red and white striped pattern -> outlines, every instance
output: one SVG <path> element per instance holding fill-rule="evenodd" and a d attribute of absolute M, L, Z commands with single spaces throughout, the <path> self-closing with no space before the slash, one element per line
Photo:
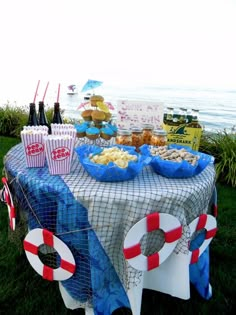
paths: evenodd
<path fill-rule="evenodd" d="M 134 225 L 129 231 L 126 236 L 124 243 L 124 247 L 123 252 L 125 257 L 133 268 L 144 271 L 149 271 L 157 267 L 164 262 L 173 251 L 178 241 L 181 237 L 182 233 L 182 226 L 177 218 L 169 214 L 155 212 L 146 216 Z M 154 231 L 159 229 L 162 229 L 164 232 L 165 242 L 163 247 L 157 252 L 149 256 L 144 256 L 141 252 L 141 246 L 140 241 L 143 236 L 147 233 Z"/>
<path fill-rule="evenodd" d="M 21 132 L 21 139 L 23 144 L 27 167 L 44 167 L 45 163 L 45 154 L 44 137 L 47 136 L 47 132 L 42 130 L 26 129 Z"/>
<path fill-rule="evenodd" d="M 75 125 L 69 124 L 51 124 L 51 129 L 52 135 L 69 135 L 75 138 L 76 136 L 76 130 L 74 126 Z"/>
<path fill-rule="evenodd" d="M 2 199 L 0 199 L 4 202 L 5 202 L 8 208 L 9 222 L 10 227 L 14 232 L 15 228 L 15 224 L 16 216 L 15 209 L 13 201 L 9 187 L 7 182 L 7 178 L 3 177 L 2 180 L 2 182 L 4 186 L 2 192 L 3 201 Z"/>
<path fill-rule="evenodd" d="M 72 136 L 68 135 L 57 135 L 59 136 L 53 135 L 47 137 L 47 139 L 45 143 L 46 153 L 46 158 L 50 174 L 53 175 L 59 175 L 68 174 L 70 173 L 71 161 L 73 156 L 74 150 L 75 140 Z"/>
<path fill-rule="evenodd" d="M 65 280 L 69 278 L 74 274 L 76 267 L 74 258 L 70 250 L 65 243 L 58 238 L 51 232 L 45 229 L 36 228 L 30 231 L 26 236 L 23 243 L 24 249 L 27 257 L 31 265 L 37 273 L 41 275 L 45 279 L 51 281 L 55 280 L 60 281 Z M 60 256 L 60 267 L 54 269 L 48 266 L 43 264 L 38 255 L 39 246 L 43 244 L 47 245 L 55 249 Z"/>
<path fill-rule="evenodd" d="M 217 223 L 215 217 L 211 215 L 205 214 L 203 214 L 193 220 L 189 225 L 191 236 L 196 232 L 201 230 L 204 229 L 206 230 L 204 243 L 202 243 L 200 247 L 192 251 L 189 251 L 190 264 L 196 263 L 201 255 L 209 245 L 215 235 L 217 231 Z"/>

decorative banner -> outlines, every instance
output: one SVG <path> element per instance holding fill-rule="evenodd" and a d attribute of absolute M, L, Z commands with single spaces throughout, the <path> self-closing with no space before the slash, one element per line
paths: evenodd
<path fill-rule="evenodd" d="M 127 100 L 118 100 L 117 105 L 117 126 L 120 128 L 129 128 L 133 126 L 140 126 L 144 124 L 152 124 L 156 128 L 160 127 L 163 122 L 163 118 L 164 104 L 160 102 L 143 101 Z"/>

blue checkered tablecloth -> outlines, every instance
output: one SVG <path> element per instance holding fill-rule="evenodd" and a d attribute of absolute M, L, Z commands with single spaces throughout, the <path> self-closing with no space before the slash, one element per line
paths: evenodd
<path fill-rule="evenodd" d="M 5 157 L 4 162 L 5 168 L 14 197 L 15 203 L 22 212 L 30 228 L 40 227 L 50 230 L 67 244 L 75 257 L 77 269 L 75 274 L 69 279 L 62 282 L 63 286 L 73 298 L 78 300 L 82 306 L 91 305 L 99 312 L 106 314 L 121 306 L 129 306 L 129 302 L 125 292 L 140 281 L 142 273 L 131 267 L 123 257 L 123 243 L 127 233 L 133 225 L 148 214 L 155 212 L 169 213 L 178 218 L 183 227 L 183 234 L 175 249 L 176 253 L 182 253 L 188 255 L 189 249 L 190 233 L 188 224 L 199 215 L 208 212 L 209 206 L 215 183 L 215 172 L 214 165 L 210 164 L 204 171 L 195 177 L 184 179 L 169 179 L 158 175 L 148 166 L 133 180 L 122 182 L 99 182 L 92 178 L 83 168 L 75 153 L 73 157 L 70 174 L 61 176 L 50 176 L 47 166 L 43 168 L 27 168 L 23 152 L 23 146 L 19 144 L 11 149 Z M 158 230 L 143 237 L 141 246 L 144 254 L 149 255 L 157 250 L 162 246 L 164 241 L 162 232 Z M 103 310 L 105 303 L 107 308 Z"/>

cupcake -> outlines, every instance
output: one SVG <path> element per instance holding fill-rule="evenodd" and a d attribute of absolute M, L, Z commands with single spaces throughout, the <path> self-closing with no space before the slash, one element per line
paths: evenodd
<path fill-rule="evenodd" d="M 97 102 L 103 102 L 104 100 L 104 98 L 100 95 L 92 95 L 90 98 L 90 102 L 92 107 L 93 106 L 97 107 Z"/>
<path fill-rule="evenodd" d="M 108 124 L 107 123 L 107 127 L 111 129 L 113 132 L 113 137 L 116 137 L 118 128 L 117 127 L 116 125 Z"/>
<path fill-rule="evenodd" d="M 105 113 L 103 111 L 95 110 L 92 113 L 92 119 L 94 122 L 96 126 L 96 124 L 99 125 L 104 121 L 105 117 Z"/>
<path fill-rule="evenodd" d="M 109 122 L 111 119 L 112 114 L 110 112 L 106 112 L 108 113 L 105 113 L 105 117 L 104 121 Z"/>
<path fill-rule="evenodd" d="M 86 132 L 86 137 L 91 140 L 94 140 L 98 138 L 100 133 L 100 130 L 98 128 L 94 127 L 91 127 L 87 129 Z"/>
<path fill-rule="evenodd" d="M 87 121 L 91 121 L 92 120 L 92 116 L 93 110 L 86 110 L 84 111 L 83 111 L 81 115 L 84 120 Z"/>
<path fill-rule="evenodd" d="M 105 128 L 101 128 L 100 133 L 100 137 L 106 140 L 110 140 L 112 137 L 114 133 L 111 128 L 107 127 L 103 127 Z"/>
<path fill-rule="evenodd" d="M 89 126 L 88 123 L 85 122 L 79 125 L 75 125 L 75 127 L 77 134 L 76 134 L 78 138 L 82 138 L 86 136 L 86 130 L 87 130 Z"/>

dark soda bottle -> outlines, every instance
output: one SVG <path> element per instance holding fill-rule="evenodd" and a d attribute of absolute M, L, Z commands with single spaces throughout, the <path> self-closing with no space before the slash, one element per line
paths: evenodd
<path fill-rule="evenodd" d="M 63 122 L 60 111 L 60 105 L 57 101 L 55 104 L 54 102 L 54 110 L 52 122 L 54 124 L 63 124 Z"/>
<path fill-rule="evenodd" d="M 51 133 L 50 131 L 50 127 L 45 113 L 44 106 L 44 102 L 42 101 L 40 101 L 39 104 L 38 119 L 39 125 L 43 126 L 47 126 L 48 128 L 49 133 Z"/>
<path fill-rule="evenodd" d="M 47 118 L 45 113 L 44 106 L 44 102 L 42 101 L 40 101 L 39 104 L 38 119 L 39 125 L 47 126 L 47 127 L 49 126 Z"/>
<path fill-rule="evenodd" d="M 36 113 L 36 108 L 35 103 L 30 103 L 30 107 L 28 121 L 27 125 L 30 126 L 38 126 L 39 122 L 38 124 L 38 121 Z"/>

